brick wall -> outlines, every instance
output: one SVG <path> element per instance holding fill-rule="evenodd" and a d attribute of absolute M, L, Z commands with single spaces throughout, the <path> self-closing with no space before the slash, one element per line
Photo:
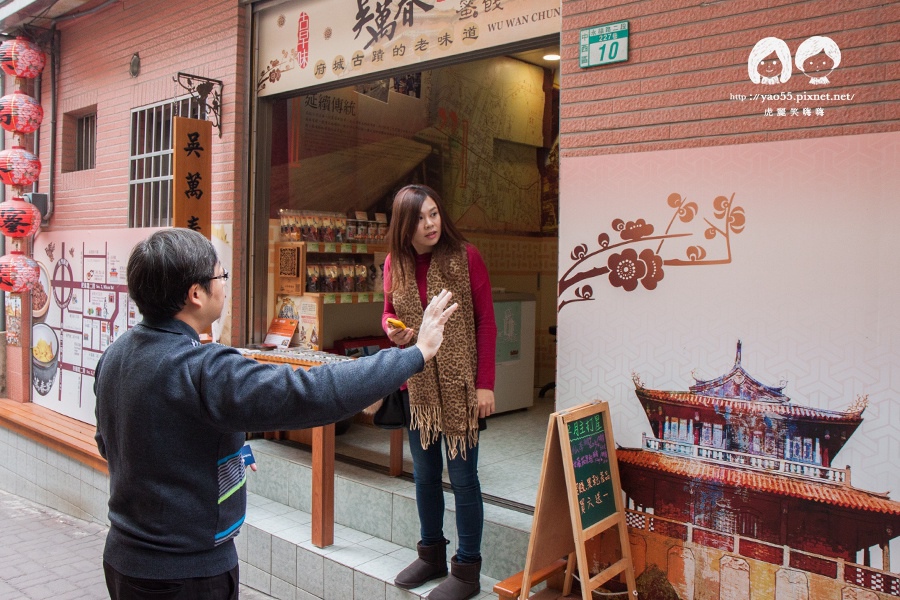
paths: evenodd
<path fill-rule="evenodd" d="M 131 110 L 188 93 L 172 80 L 179 71 L 223 81 L 222 138 L 213 127 L 213 150 L 212 217 L 214 223 L 233 222 L 233 265 L 241 265 L 245 246 L 245 115 L 248 109 L 245 99 L 247 59 L 246 8 L 239 6 L 237 0 L 146 0 L 121 2 L 84 17 L 60 23 L 60 57 L 58 86 L 54 196 L 55 210 L 49 229 L 127 228 Z M 63 132 L 64 115 L 76 113 L 96 106 L 97 124 L 96 169 L 62 172 L 74 145 Z M 39 191 L 49 190 L 50 99 L 50 75 L 45 70 L 41 102 L 47 112 L 40 134 L 40 158 L 44 162 Z M 141 72 L 135 79 L 129 73 L 129 62 L 136 51 L 141 57 Z M 240 293 L 232 296 L 232 315 L 243 315 L 245 308 Z M 244 288 L 244 273 L 235 268 L 233 290 Z M 242 316 L 234 321 L 235 340 L 241 339 Z"/>
<path fill-rule="evenodd" d="M 900 130 L 900 2 L 877 0 L 713 0 L 702 2 L 694 0 L 611 1 L 563 0 L 561 103 L 561 150 L 566 157 Z M 781 85 L 758 85 L 749 81 L 747 59 L 756 42 L 769 35 L 785 40 L 793 56 L 801 42 L 812 36 L 829 36 L 841 49 L 842 59 L 827 85 L 815 85 L 795 66 L 791 78 Z M 580 29 L 628 19 L 630 30 L 628 62 L 581 69 L 578 63 Z M 784 101 L 759 102 L 748 99 L 751 94 L 783 91 L 855 95 L 852 100 L 808 102 Z M 764 116 L 764 108 L 822 107 L 823 116 Z M 731 98 L 739 95 L 749 96 L 745 101 Z"/>

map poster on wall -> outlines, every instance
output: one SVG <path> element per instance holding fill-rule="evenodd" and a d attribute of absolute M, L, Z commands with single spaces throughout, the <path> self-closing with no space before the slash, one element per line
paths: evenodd
<path fill-rule="evenodd" d="M 34 310 L 32 325 L 32 399 L 34 403 L 87 423 L 95 424 L 93 386 L 95 368 L 103 352 L 115 339 L 140 321 L 141 315 L 127 294 L 126 267 L 131 250 L 136 242 L 157 230 L 147 229 L 42 232 L 35 238 L 34 257 L 41 267 L 41 297 L 45 303 Z"/>

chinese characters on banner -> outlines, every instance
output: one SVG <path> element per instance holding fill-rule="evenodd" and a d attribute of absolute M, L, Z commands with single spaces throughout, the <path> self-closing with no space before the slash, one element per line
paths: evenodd
<path fill-rule="evenodd" d="M 369 74 L 482 49 L 559 33 L 561 25 L 561 8 L 558 0 L 293 0 L 262 9 L 259 13 L 259 69 L 256 74 L 257 93 L 262 96 L 299 89 L 349 76 Z"/>
<path fill-rule="evenodd" d="M 173 164 L 173 214 L 172 225 L 176 227 L 185 227 L 199 232 L 209 239 L 211 235 L 211 201 L 212 179 L 211 175 L 212 139 L 212 125 L 211 121 L 174 117 Z"/>

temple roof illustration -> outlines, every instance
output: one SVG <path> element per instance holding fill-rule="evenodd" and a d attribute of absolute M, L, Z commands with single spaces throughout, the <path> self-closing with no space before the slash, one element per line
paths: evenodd
<path fill-rule="evenodd" d="M 900 517 L 900 502 L 890 500 L 887 494 L 875 493 L 855 488 L 807 478 L 786 477 L 780 474 L 741 469 L 730 465 L 718 464 L 664 453 L 622 448 L 617 450 L 617 458 L 620 464 L 633 466 L 709 483 L 725 485 L 740 489 L 772 494 L 852 509 Z"/>

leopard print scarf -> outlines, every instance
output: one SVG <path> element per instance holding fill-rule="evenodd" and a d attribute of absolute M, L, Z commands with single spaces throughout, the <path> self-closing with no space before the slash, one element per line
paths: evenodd
<path fill-rule="evenodd" d="M 459 307 L 445 325 L 443 342 L 434 360 L 427 362 L 423 371 L 411 377 L 407 382 L 411 409 L 411 428 L 419 430 L 423 448 L 427 448 L 438 439 L 440 432 L 447 438 L 448 454 L 452 460 L 459 452 L 465 460 L 467 447 L 476 447 L 478 440 L 478 407 L 475 383 L 477 368 L 477 355 L 474 316 L 466 250 L 454 253 L 435 249 L 427 274 L 427 298 L 431 298 L 444 289 L 450 290 Z M 419 330 L 423 316 L 423 310 L 415 278 L 411 276 L 404 286 L 393 294 L 392 299 L 399 318 L 410 327 Z"/>

